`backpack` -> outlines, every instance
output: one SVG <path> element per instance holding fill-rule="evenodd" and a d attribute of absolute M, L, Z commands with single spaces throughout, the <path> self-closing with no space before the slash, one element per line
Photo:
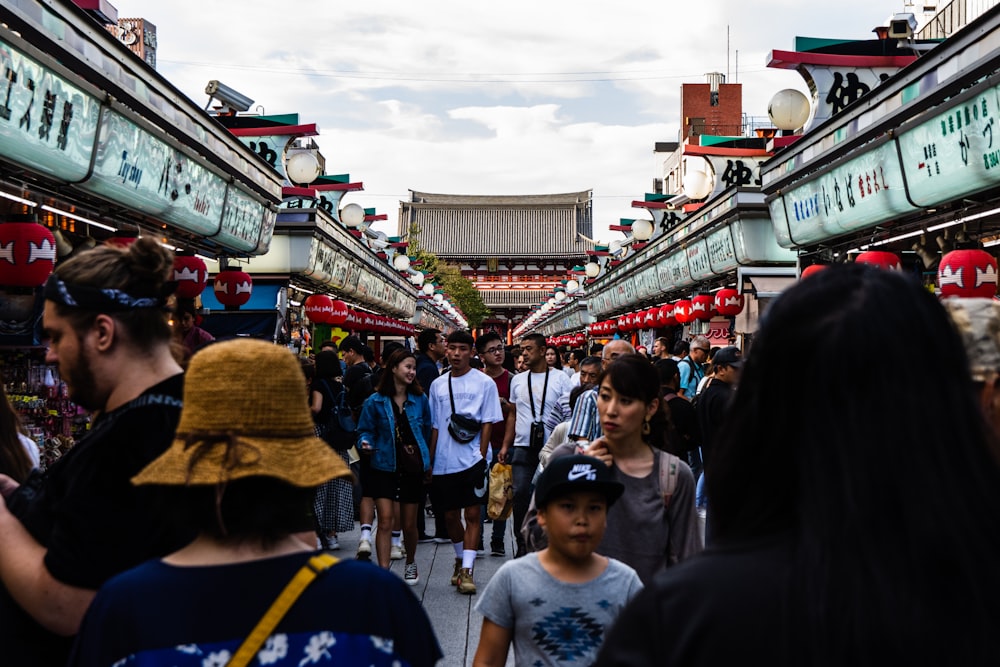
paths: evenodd
<path fill-rule="evenodd" d="M 680 458 L 673 454 L 659 450 L 654 451 L 659 457 L 658 485 L 663 501 L 664 511 L 668 512 L 678 483 Z M 532 494 L 531 502 L 522 527 L 520 529 L 525 540 L 525 548 L 527 552 L 543 550 L 547 545 L 547 539 L 544 532 L 537 522 L 537 511 L 534 504 L 534 494 Z"/>
<path fill-rule="evenodd" d="M 335 450 L 342 451 L 348 450 L 355 444 L 357 425 L 352 411 L 347 399 L 347 391 L 343 388 L 334 396 L 329 384 L 326 380 L 321 380 L 320 390 L 324 397 L 324 405 L 330 407 L 321 411 L 321 415 L 326 415 L 316 423 L 316 435 L 322 439 Z"/>

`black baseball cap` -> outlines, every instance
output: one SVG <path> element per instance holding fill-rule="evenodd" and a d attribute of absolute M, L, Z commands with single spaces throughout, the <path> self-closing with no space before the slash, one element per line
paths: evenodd
<path fill-rule="evenodd" d="M 553 499 L 562 495 L 582 491 L 595 491 L 605 496 L 609 507 L 624 493 L 624 485 L 614 480 L 609 467 L 597 458 L 579 454 L 574 454 L 551 459 L 537 480 L 535 491 L 535 503 L 537 508 L 543 508 Z"/>
<path fill-rule="evenodd" d="M 737 346 L 727 346 L 718 350 L 712 360 L 713 365 L 717 367 L 729 366 L 736 368 L 741 368 L 743 364 L 743 360 L 741 352 Z"/>

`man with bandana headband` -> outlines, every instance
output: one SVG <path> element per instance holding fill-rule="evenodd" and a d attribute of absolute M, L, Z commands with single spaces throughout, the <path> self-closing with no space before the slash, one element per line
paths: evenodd
<path fill-rule="evenodd" d="M 166 305 L 172 289 L 172 254 L 150 238 L 141 238 L 126 249 L 102 245 L 58 266 L 46 285 L 43 324 L 50 344 L 45 360 L 56 365 L 73 402 L 96 413 L 90 429 L 77 445 L 45 472 L 36 471 L 21 485 L 0 474 L 0 623 L 4 638 L 4 665 L 65 665 L 72 639 L 95 592 L 109 578 L 144 561 L 171 552 L 189 541 L 187 530 L 167 524 L 160 491 L 132 486 L 129 479 L 171 445 L 181 408 L 182 370 L 171 353 L 171 333 Z"/>

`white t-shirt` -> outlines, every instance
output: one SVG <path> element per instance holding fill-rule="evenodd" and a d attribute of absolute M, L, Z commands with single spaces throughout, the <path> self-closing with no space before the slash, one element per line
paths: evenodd
<path fill-rule="evenodd" d="M 571 414 L 568 408 L 568 396 L 573 387 L 570 378 L 564 373 L 549 369 L 547 390 L 545 387 L 545 373 L 526 372 L 517 374 L 511 380 L 509 401 L 515 406 L 516 413 L 514 447 L 525 447 L 529 445 L 530 430 L 532 421 L 532 410 L 530 399 L 533 395 L 535 419 L 545 423 L 545 441 L 550 436 L 553 428 L 560 423 L 570 418 Z M 530 377 L 531 393 L 529 394 L 528 383 Z M 543 389 L 545 389 L 543 410 Z"/>
<path fill-rule="evenodd" d="M 451 474 L 469 469 L 481 460 L 480 441 L 478 437 L 467 443 L 460 443 L 454 440 L 448 430 L 448 421 L 452 413 L 448 381 L 450 376 L 456 411 L 484 423 L 493 423 L 504 420 L 495 381 L 484 373 L 471 369 L 462 376 L 453 377 L 448 372 L 434 380 L 428 393 L 433 427 L 437 432 L 437 441 L 433 471 L 435 475 Z"/>
<path fill-rule="evenodd" d="M 40 453 L 36 442 L 24 434 L 18 433 L 19 440 L 25 449 L 32 463 L 32 467 L 35 468 L 39 467 L 40 463 Z"/>

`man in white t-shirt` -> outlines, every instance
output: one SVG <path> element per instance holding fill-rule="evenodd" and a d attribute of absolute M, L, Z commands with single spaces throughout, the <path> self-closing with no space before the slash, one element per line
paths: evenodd
<path fill-rule="evenodd" d="M 538 464 L 539 453 L 556 425 L 569 418 L 568 396 L 572 388 L 572 383 L 569 377 L 558 371 L 552 371 L 547 365 L 545 358 L 545 337 L 539 334 L 531 334 L 522 339 L 521 348 L 529 372 L 517 374 L 511 379 L 510 392 L 510 403 L 515 412 L 515 426 L 513 435 L 508 435 L 501 450 L 501 459 L 512 464 L 514 492 L 513 518 L 517 545 L 516 557 L 523 555 L 525 550 L 520 528 L 527 512 L 533 490 L 532 480 Z"/>
<path fill-rule="evenodd" d="M 455 568 L 451 581 L 461 594 L 474 594 L 476 590 L 473 578 L 473 571 L 480 534 L 480 511 L 487 488 L 486 455 L 493 423 L 504 420 L 496 384 L 488 375 L 473 370 L 470 365 L 474 340 L 467 331 L 455 331 L 447 336 L 447 358 L 451 369 L 433 381 L 428 392 L 433 426 L 430 445 L 430 456 L 433 472 L 431 492 L 435 506 L 444 511 L 445 524 L 456 553 Z M 465 521 L 464 529 L 462 523 L 463 510 Z"/>

